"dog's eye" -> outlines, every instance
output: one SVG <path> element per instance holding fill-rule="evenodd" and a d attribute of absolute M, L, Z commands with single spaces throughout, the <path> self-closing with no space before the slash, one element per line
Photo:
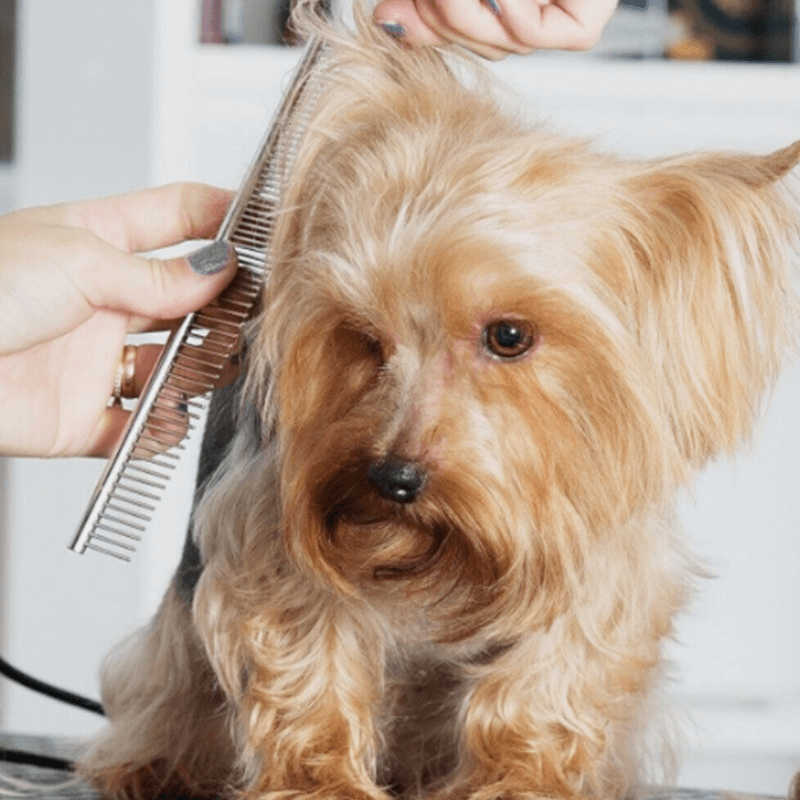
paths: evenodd
<path fill-rule="evenodd" d="M 534 326 L 523 320 L 498 320 L 487 325 L 483 332 L 483 345 L 488 352 L 497 357 L 504 359 L 513 359 L 521 356 L 530 350 L 536 343 L 538 334 Z"/>
<path fill-rule="evenodd" d="M 361 335 L 362 340 L 362 344 L 367 354 L 381 364 L 385 362 L 384 348 L 382 342 L 375 336 L 364 333 L 363 332 Z"/>

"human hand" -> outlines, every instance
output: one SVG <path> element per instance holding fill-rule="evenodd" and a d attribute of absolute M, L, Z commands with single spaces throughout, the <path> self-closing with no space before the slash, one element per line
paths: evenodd
<path fill-rule="evenodd" d="M 374 19 L 389 33 L 409 45 L 422 46 L 453 42 L 460 44 L 487 58 L 497 60 L 511 53 L 523 54 L 539 49 L 585 50 L 595 45 L 617 4 L 617 0 L 384 0 L 375 8 Z"/>
<path fill-rule="evenodd" d="M 214 237 L 231 201 L 231 193 L 198 184 L 177 184 L 112 198 L 31 209 L 0 216 L 0 454 L 36 456 L 108 455 L 121 435 L 130 412 L 108 404 L 127 333 L 168 329 L 174 321 L 205 305 L 218 295 L 235 273 L 235 253 L 228 245 L 212 245 L 189 258 L 162 260 L 132 255 L 185 241 Z M 159 357 L 160 345 L 138 346 L 135 374 L 138 394 Z"/>

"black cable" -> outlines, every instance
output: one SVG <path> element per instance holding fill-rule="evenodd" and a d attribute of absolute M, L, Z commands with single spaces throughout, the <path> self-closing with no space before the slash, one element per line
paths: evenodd
<path fill-rule="evenodd" d="M 8 678 L 30 689 L 60 701 L 105 717 L 102 705 L 96 701 L 68 691 L 52 685 L 27 675 L 14 667 L 0 656 L 0 672 Z"/>
<path fill-rule="evenodd" d="M 32 677 L 14 667 L 0 656 L 0 673 L 11 680 L 16 682 L 27 688 L 73 706 L 104 716 L 105 713 L 100 703 L 82 696 L 54 686 Z M 36 754 L 18 750 L 12 750 L 0 747 L 0 762 L 16 763 L 43 768 L 64 771 L 74 771 L 74 763 L 69 760 Z"/>
<path fill-rule="evenodd" d="M 0 747 L 0 761 L 10 763 L 23 764 L 43 768 L 64 771 L 74 771 L 74 763 L 68 760 L 55 757 L 45 756 L 39 755 L 17 750 L 12 750 Z"/>

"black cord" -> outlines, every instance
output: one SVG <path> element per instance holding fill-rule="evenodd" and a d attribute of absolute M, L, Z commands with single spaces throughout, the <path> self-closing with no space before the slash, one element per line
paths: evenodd
<path fill-rule="evenodd" d="M 74 763 L 68 760 L 55 757 L 44 756 L 23 751 L 0 748 L 0 761 L 10 763 L 23 764 L 48 769 L 63 771 L 74 771 L 75 766 Z"/>
<path fill-rule="evenodd" d="M 73 706 L 104 716 L 105 713 L 100 703 L 36 679 L 19 670 L 0 657 L 0 674 L 1 674 L 27 688 Z M 43 768 L 64 771 L 74 771 L 74 763 L 69 760 L 36 754 L 18 750 L 12 750 L 0 747 L 0 762 L 16 763 Z"/>
<path fill-rule="evenodd" d="M 8 678 L 30 689 L 60 701 L 105 717 L 102 705 L 96 701 L 54 686 L 32 677 L 22 672 L 11 665 L 0 656 L 0 672 Z"/>

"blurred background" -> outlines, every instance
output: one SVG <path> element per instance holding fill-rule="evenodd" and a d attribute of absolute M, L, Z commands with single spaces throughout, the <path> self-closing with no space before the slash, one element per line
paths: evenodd
<path fill-rule="evenodd" d="M 297 57 L 283 4 L 272 0 L 0 0 L 0 210 L 126 191 L 182 178 L 236 187 L 247 168 Z M 752 446 L 739 460 L 714 464 L 679 504 L 679 518 L 691 543 L 718 577 L 702 584 L 669 652 L 685 743 L 681 785 L 781 794 L 800 763 L 800 374 L 797 365 L 784 373 Z M 626 0 L 593 54 L 537 54 L 492 66 L 530 108 L 532 114 L 558 130 L 594 136 L 605 146 L 625 154 L 652 156 L 706 147 L 768 152 L 800 137 L 800 66 L 798 62 L 798 4 L 792 0 Z M 99 664 L 112 645 L 154 613 L 178 557 L 189 509 L 194 465 L 189 457 L 130 566 L 95 554 L 76 556 L 66 548 L 103 465 L 97 462 L 0 459 L 0 652 L 15 665 L 47 680 L 96 697 Z M 14 732 L 83 736 L 99 726 L 95 717 L 0 683 L 0 728 Z"/>

